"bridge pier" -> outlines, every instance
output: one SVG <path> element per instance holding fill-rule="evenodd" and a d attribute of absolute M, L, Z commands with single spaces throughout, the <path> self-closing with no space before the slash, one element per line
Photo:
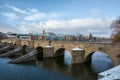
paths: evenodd
<path fill-rule="evenodd" d="M 43 57 L 46 58 L 53 57 L 54 55 L 54 47 L 50 46 L 47 46 L 43 47 Z"/>
<path fill-rule="evenodd" d="M 78 48 L 74 48 L 72 52 L 72 64 L 77 64 L 82 63 L 86 60 L 84 58 L 85 54 L 85 51 L 82 49 Z"/>

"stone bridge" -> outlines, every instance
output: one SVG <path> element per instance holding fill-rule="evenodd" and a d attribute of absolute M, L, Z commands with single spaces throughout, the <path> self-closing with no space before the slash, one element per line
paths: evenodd
<path fill-rule="evenodd" d="M 5 42 L 11 43 L 15 44 L 15 42 L 18 46 L 22 46 L 26 45 L 29 46 L 29 47 L 34 49 L 39 48 L 43 48 L 43 56 L 45 52 L 46 54 L 46 51 L 52 54 L 46 56 L 48 57 L 52 57 L 52 56 L 57 54 L 56 52 L 59 50 L 68 50 L 71 54 L 73 59 L 79 56 L 82 56 L 79 53 L 80 53 L 82 52 L 77 52 L 78 54 L 78 56 L 73 50 L 73 48 L 79 48 L 83 49 L 82 53 L 85 53 L 83 55 L 82 54 L 83 58 L 79 57 L 78 60 L 81 58 L 81 59 L 85 59 L 82 62 L 89 60 L 94 52 L 99 50 L 104 52 L 110 56 L 113 60 L 115 64 L 115 65 L 119 65 L 120 63 L 120 58 L 119 60 L 120 52 L 120 44 L 104 43 L 99 43 L 85 42 L 69 41 L 43 41 L 39 40 L 41 41 L 36 40 L 32 41 L 24 40 L 10 40 L 6 39 L 8 40 L 2 40 Z M 51 46 L 51 49 L 46 49 L 45 46 Z M 77 63 L 81 63 L 79 62 L 74 62 Z"/>

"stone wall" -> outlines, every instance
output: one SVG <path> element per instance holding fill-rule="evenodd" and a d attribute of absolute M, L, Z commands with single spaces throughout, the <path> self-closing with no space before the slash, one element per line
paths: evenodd
<path fill-rule="evenodd" d="M 85 53 L 84 50 L 73 50 L 72 55 L 72 64 L 84 63 L 83 62 L 85 61 L 84 58 Z"/>
<path fill-rule="evenodd" d="M 43 57 L 45 58 L 54 57 L 54 47 L 43 47 Z"/>

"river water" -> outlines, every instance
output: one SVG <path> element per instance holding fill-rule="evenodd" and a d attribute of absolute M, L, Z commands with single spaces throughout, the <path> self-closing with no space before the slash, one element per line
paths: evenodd
<path fill-rule="evenodd" d="M 11 64 L 7 62 L 11 60 L 10 58 L 0 58 L 0 80 L 97 80 L 97 73 L 95 73 L 95 69 L 93 69 L 90 62 L 89 62 L 82 64 L 71 65 L 70 62 L 70 60 L 67 55 L 64 55 L 68 57 L 65 59 L 62 57 L 51 59 L 53 58 L 45 59 L 44 59 L 40 61 L 33 61 L 17 64 Z"/>

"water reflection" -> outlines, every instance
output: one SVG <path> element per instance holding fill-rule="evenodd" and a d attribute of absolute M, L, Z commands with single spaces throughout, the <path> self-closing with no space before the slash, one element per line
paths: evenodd
<path fill-rule="evenodd" d="M 92 56 L 92 64 L 91 64 L 94 71 L 98 73 L 101 72 L 102 72 L 111 68 L 114 67 L 114 62 L 113 61 L 106 53 L 97 51 L 98 52 L 95 52 Z"/>
<path fill-rule="evenodd" d="M 0 72 L 0 80 L 96 80 L 97 78 L 97 77 L 96 73 L 94 73 L 91 67 L 89 61 L 88 63 L 73 65 L 71 64 L 72 58 L 70 53 L 66 50 L 65 51 L 64 57 L 52 58 L 45 59 L 38 61 L 27 62 L 19 64 L 12 64 L 6 63 L 11 59 L 6 59 L 0 58 L 0 66 L 1 64 L 0 69 L 1 69 Z"/>
<path fill-rule="evenodd" d="M 90 63 L 80 64 L 73 65 L 69 66 L 65 66 L 67 65 L 63 63 L 65 62 L 60 62 L 61 59 L 64 59 L 62 58 L 58 57 L 60 58 L 54 59 L 44 59 L 43 62 L 37 61 L 37 67 L 41 67 L 46 69 L 50 71 L 52 71 L 56 73 L 59 73 L 61 76 L 61 74 L 65 76 L 70 77 L 71 80 L 96 80 L 97 75 L 93 72 L 91 68 Z"/>
<path fill-rule="evenodd" d="M 65 50 L 64 57 L 64 63 L 69 66 L 70 66 L 72 61 L 72 57 L 69 51 L 67 50 Z"/>
<path fill-rule="evenodd" d="M 46 69 L 50 71 L 54 71 L 55 73 L 64 74 L 64 76 L 70 77 L 71 80 L 96 80 L 97 76 L 97 74 L 93 72 L 91 66 L 90 67 L 90 62 L 82 64 L 78 64 L 74 65 L 71 64 L 72 58 L 72 57 L 69 51 L 65 50 L 64 57 L 59 57 L 52 59 L 43 59 L 43 61 L 37 61 L 36 63 L 38 67 L 41 67 Z"/>

